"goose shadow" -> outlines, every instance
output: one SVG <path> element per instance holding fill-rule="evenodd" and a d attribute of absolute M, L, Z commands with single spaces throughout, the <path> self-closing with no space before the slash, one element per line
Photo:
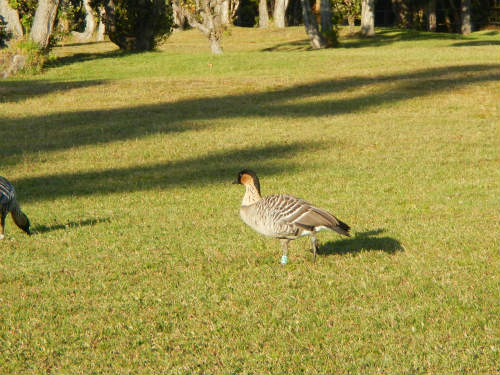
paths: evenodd
<path fill-rule="evenodd" d="M 399 251 L 404 251 L 404 248 L 399 241 L 393 238 L 385 236 L 383 237 L 375 237 L 385 231 L 385 229 L 379 229 L 362 232 L 357 232 L 354 237 L 337 241 L 329 241 L 319 245 L 318 254 L 326 256 L 336 254 L 340 255 L 345 254 L 358 254 L 363 251 L 383 251 L 387 253 L 393 254 Z"/>
<path fill-rule="evenodd" d="M 69 221 L 65 223 L 59 224 L 55 224 L 47 226 L 48 225 L 37 225 L 31 228 L 32 234 L 40 234 L 57 230 L 79 227 L 89 226 L 93 226 L 102 223 L 109 223 L 111 219 L 107 218 L 92 218 L 94 219 L 89 219 L 77 221 Z"/>

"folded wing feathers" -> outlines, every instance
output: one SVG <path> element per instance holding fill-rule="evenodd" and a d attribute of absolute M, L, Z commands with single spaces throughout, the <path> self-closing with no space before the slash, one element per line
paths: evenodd
<path fill-rule="evenodd" d="M 6 205 L 12 201 L 15 197 L 15 192 L 14 188 L 11 183 L 4 178 L 0 176 L 0 204 L 2 204 Z"/>
<path fill-rule="evenodd" d="M 268 202 L 270 208 L 274 210 L 274 216 L 276 221 L 283 224 L 292 225 L 309 230 L 313 230 L 317 227 L 325 227 L 344 235 L 349 236 L 350 227 L 325 210 L 313 206 L 309 203 L 303 200 L 287 195 L 275 195 L 270 197 Z"/>

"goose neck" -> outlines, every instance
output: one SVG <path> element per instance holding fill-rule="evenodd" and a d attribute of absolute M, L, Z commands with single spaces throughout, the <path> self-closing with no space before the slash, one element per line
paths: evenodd
<path fill-rule="evenodd" d="M 258 190 L 254 185 L 248 184 L 244 186 L 246 189 L 245 194 L 243 198 L 242 203 L 243 206 L 247 206 L 253 204 L 257 202 L 262 198 Z"/>

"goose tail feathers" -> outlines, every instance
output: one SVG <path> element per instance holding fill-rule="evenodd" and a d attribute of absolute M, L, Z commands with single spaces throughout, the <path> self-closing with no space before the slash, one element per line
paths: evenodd
<path fill-rule="evenodd" d="M 350 237 L 351 235 L 349 232 L 351 228 L 350 227 L 350 226 L 343 222 L 337 219 L 338 223 L 337 225 L 330 227 L 332 230 L 340 234 Z"/>

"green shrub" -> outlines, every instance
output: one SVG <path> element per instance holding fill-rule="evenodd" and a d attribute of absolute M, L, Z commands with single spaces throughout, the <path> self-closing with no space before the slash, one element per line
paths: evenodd
<path fill-rule="evenodd" d="M 0 71 L 6 69 L 11 60 L 14 55 L 23 55 L 26 59 L 25 64 L 20 73 L 31 75 L 41 73 L 44 63 L 47 61 L 48 54 L 41 50 L 37 43 L 30 40 L 20 40 L 15 42 L 14 42 L 6 49 L 2 51 L 2 56 L 0 56 Z"/>
<path fill-rule="evenodd" d="M 24 72 L 32 74 L 40 73 L 46 60 L 48 55 L 40 48 L 38 44 L 31 40 L 24 40 L 19 42 L 17 46 L 21 54 L 25 56 L 27 60 L 24 68 Z"/>
<path fill-rule="evenodd" d="M 252 0 L 241 0 L 240 3 L 237 14 L 237 17 L 235 21 L 235 25 L 243 27 L 253 27 L 258 25 L 258 1 Z"/>
<path fill-rule="evenodd" d="M 334 23 L 340 23 L 344 20 L 353 19 L 351 20 L 359 19 L 361 15 L 361 0 L 331 0 L 332 6 L 333 4 Z"/>
<path fill-rule="evenodd" d="M 108 35 L 111 41 L 117 45 L 123 50 L 134 51 L 152 50 L 161 42 L 165 40 L 171 33 L 173 22 L 172 9 L 170 3 L 166 0 L 115 0 L 114 17 L 108 18 Z M 91 4 L 94 8 L 103 3 L 101 0 L 95 0 Z"/>

